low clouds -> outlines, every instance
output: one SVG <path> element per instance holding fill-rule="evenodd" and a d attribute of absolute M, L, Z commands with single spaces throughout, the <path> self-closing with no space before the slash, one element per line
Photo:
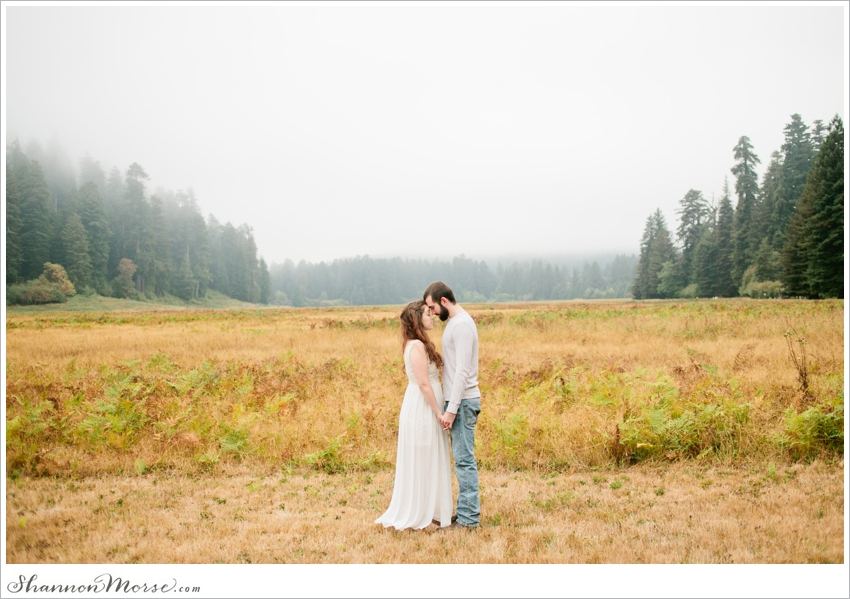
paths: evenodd
<path fill-rule="evenodd" d="M 55 135 L 75 159 L 87 152 L 107 166 L 140 163 L 151 176 L 151 188 L 194 189 L 204 213 L 253 226 L 260 252 L 268 261 L 317 260 L 366 254 L 426 257 L 465 254 L 636 252 L 645 217 L 659 206 L 672 222 L 677 201 L 691 188 L 718 195 L 733 163 L 732 148 L 741 135 L 748 135 L 764 165 L 782 142 L 782 128 L 796 112 L 807 122 L 844 114 L 843 7 L 773 6 L 419 6 L 404 4 L 338 6 L 316 5 L 205 6 L 4 7 L 7 39 L 6 132 L 45 142 Z"/>

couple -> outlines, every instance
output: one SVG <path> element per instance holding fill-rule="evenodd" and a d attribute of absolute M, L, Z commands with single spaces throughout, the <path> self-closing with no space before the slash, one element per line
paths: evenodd
<path fill-rule="evenodd" d="M 480 409 L 480 392 L 478 388 L 478 336 L 474 320 L 456 301 L 452 290 L 443 282 L 433 282 L 425 291 L 423 298 L 406 305 L 401 314 L 404 363 L 409 382 L 400 412 L 398 447 L 393 495 L 388 510 L 375 521 L 385 527 L 421 529 L 431 526 L 459 528 L 478 527 L 480 512 L 477 465 L 474 456 L 474 429 Z M 448 436 L 445 431 L 449 431 L 459 489 L 456 514 L 452 515 L 452 493 Z M 441 358 L 427 332 L 433 329 L 433 315 L 448 323 L 443 334 Z M 443 366 L 443 389 L 440 384 L 438 369 Z"/>

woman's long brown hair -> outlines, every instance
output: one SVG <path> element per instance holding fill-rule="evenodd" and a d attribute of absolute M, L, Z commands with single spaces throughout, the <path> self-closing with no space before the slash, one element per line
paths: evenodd
<path fill-rule="evenodd" d="M 406 305 L 400 314 L 402 338 L 402 353 L 410 340 L 418 340 L 422 342 L 425 347 L 429 360 L 439 368 L 442 366 L 443 361 L 433 342 L 421 326 L 421 321 L 424 310 L 428 309 L 424 301 L 420 300 L 416 300 Z"/>

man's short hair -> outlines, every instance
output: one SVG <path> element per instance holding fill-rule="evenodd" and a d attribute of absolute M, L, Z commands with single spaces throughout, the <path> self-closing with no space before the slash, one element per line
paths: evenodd
<path fill-rule="evenodd" d="M 446 297 L 452 305 L 457 303 L 452 290 L 444 283 L 440 281 L 435 281 L 430 284 L 423 294 L 423 300 L 426 300 L 429 295 L 436 304 L 441 303 L 441 298 Z"/>

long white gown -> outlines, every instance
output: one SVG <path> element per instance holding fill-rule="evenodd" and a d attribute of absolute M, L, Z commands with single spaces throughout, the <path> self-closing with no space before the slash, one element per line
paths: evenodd
<path fill-rule="evenodd" d="M 453 509 L 451 471 L 448 435 L 442 428 L 418 386 L 413 373 L 410 355 L 413 345 L 422 341 L 409 341 L 404 351 L 404 361 L 408 382 L 399 417 L 399 431 L 395 478 L 392 498 L 388 510 L 375 521 L 385 527 L 423 529 L 436 520 L 442 526 L 449 526 Z M 443 397 L 437 366 L 429 361 L 428 375 L 439 406 L 442 407 Z"/>

